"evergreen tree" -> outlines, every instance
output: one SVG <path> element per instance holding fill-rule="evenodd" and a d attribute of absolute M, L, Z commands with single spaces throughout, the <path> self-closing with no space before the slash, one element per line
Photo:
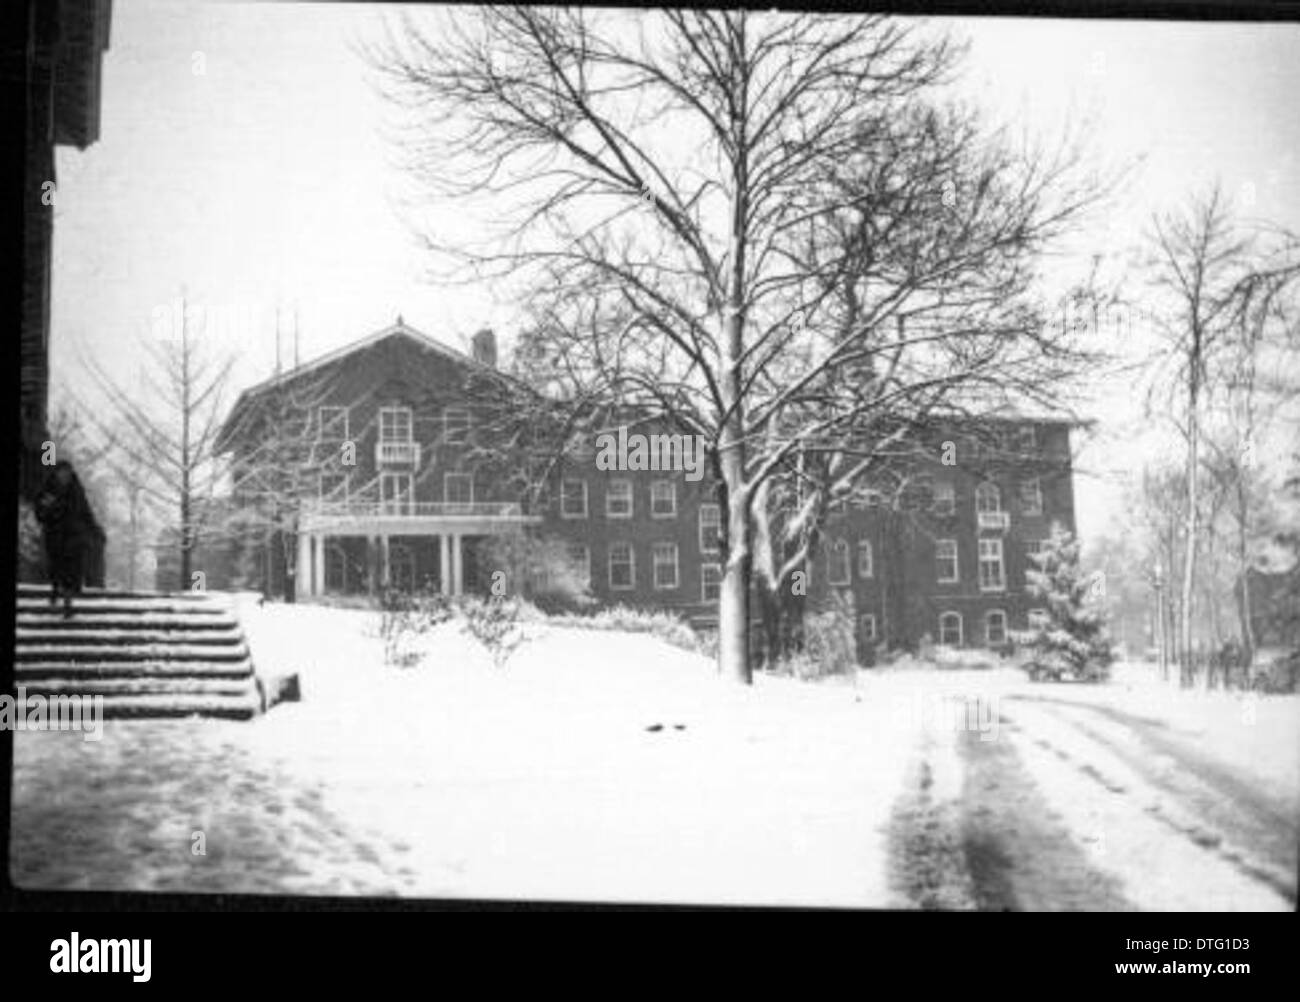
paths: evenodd
<path fill-rule="evenodd" d="M 1040 552 L 1029 559 L 1038 566 L 1027 572 L 1030 594 L 1041 603 L 1047 615 L 1031 621 L 1029 630 L 1012 632 L 1012 639 L 1031 653 L 1027 666 L 1033 678 L 1045 674 L 1056 676 L 1068 672 L 1090 680 L 1107 678 L 1115 654 L 1106 628 L 1105 581 L 1103 573 L 1084 574 L 1080 564 L 1078 541 L 1059 525 L 1054 525 L 1051 535 Z"/>

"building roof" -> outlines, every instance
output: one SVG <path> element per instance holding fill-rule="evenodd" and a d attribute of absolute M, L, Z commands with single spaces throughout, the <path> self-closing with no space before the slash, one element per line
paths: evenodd
<path fill-rule="evenodd" d="M 327 365 L 393 337 L 403 337 L 458 364 L 499 376 L 505 374 L 442 342 L 407 324 L 399 314 L 395 323 L 369 335 L 244 389 L 234 403 L 217 437 L 216 447 L 219 452 L 224 450 L 234 430 L 236 419 L 251 402 L 268 391 L 296 380 Z"/>

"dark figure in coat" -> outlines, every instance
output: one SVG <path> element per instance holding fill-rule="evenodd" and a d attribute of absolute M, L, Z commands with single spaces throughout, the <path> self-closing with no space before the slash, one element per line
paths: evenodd
<path fill-rule="evenodd" d="M 56 602 L 61 594 L 65 603 L 65 616 L 71 616 L 72 595 L 81 593 L 87 570 L 87 558 L 94 545 L 97 526 L 83 488 L 69 462 L 61 460 L 55 464 L 43 485 L 35 505 L 36 517 L 42 525 L 48 573 L 52 583 L 51 602 Z"/>

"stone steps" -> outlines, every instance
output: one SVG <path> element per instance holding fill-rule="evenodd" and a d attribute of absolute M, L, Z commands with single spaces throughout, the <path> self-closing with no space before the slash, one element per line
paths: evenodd
<path fill-rule="evenodd" d="M 48 586 L 20 584 L 17 589 L 14 684 L 27 698 L 77 695 L 102 698 L 104 716 L 118 718 L 177 717 L 195 715 L 248 720 L 264 707 L 248 644 L 234 612 L 223 600 L 199 592 L 167 593 L 90 589 L 73 599 L 70 616 L 65 616 L 62 602 L 51 604 Z"/>

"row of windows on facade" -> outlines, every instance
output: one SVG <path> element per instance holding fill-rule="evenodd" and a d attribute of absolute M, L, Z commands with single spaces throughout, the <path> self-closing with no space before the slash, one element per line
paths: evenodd
<path fill-rule="evenodd" d="M 938 616 L 938 643 L 947 646 L 961 646 L 965 641 L 963 614 L 955 611 L 944 611 Z M 1008 618 L 1005 611 L 995 609 L 985 613 L 983 617 L 983 641 L 990 645 L 1001 645 L 1008 641 Z M 859 617 L 859 628 L 865 640 L 872 641 L 878 639 L 876 616 L 872 614 L 864 614 Z M 1047 622 L 1047 609 L 1035 608 L 1028 611 L 1028 626 L 1034 630 Z"/>
<path fill-rule="evenodd" d="M 658 542 L 650 544 L 651 571 L 651 587 L 656 591 L 671 591 L 681 587 L 678 544 L 674 542 Z M 613 542 L 608 546 L 607 559 L 608 586 L 611 591 L 628 591 L 637 588 L 636 548 L 629 542 Z M 584 544 L 572 543 L 567 545 L 567 557 L 571 570 L 580 583 L 588 587 L 591 582 L 590 549 Z M 701 602 L 712 602 L 718 600 L 722 578 L 721 565 L 715 562 L 701 564 L 699 585 Z M 545 585 L 545 576 L 541 573 L 534 573 L 534 585 Z"/>
<path fill-rule="evenodd" d="M 379 438 L 382 443 L 410 443 L 414 441 L 414 418 L 412 408 L 404 406 L 388 406 L 379 408 Z M 346 406 L 320 406 L 317 410 L 316 436 L 318 440 L 331 442 L 350 440 L 350 408 Z M 445 442 L 459 442 L 464 440 L 471 425 L 471 411 L 464 406 L 448 406 L 443 409 L 438 420 L 442 427 L 442 434 Z"/>
<path fill-rule="evenodd" d="M 632 543 L 619 541 L 609 544 L 607 578 L 609 590 L 633 590 L 636 586 L 636 553 Z M 678 545 L 674 542 L 651 543 L 651 586 L 656 590 L 672 590 L 679 587 Z M 1005 592 L 1005 580 L 1002 539 L 980 540 L 980 566 L 979 583 L 982 591 Z M 853 583 L 848 540 L 833 540 L 829 547 L 826 581 L 833 586 L 843 586 Z M 955 540 L 937 541 L 941 554 L 938 583 L 957 583 L 959 579 Z M 700 590 L 702 601 L 715 600 L 721 579 L 721 568 L 719 563 L 706 563 L 701 566 Z M 591 580 L 590 551 L 584 544 L 573 543 L 568 548 L 569 560 L 578 577 L 587 585 Z M 857 571 L 860 579 L 871 579 L 874 575 L 873 549 L 869 540 L 860 540 L 857 545 Z M 716 527 L 702 520 L 700 524 L 700 548 L 704 553 L 717 552 Z M 1030 555 L 1041 552 L 1042 540 L 1027 542 L 1026 549 Z"/>
<path fill-rule="evenodd" d="M 978 583 L 982 591 L 997 592 L 1006 590 L 1006 582 L 1003 538 L 994 537 L 978 539 Z M 827 583 L 833 586 L 846 586 L 852 584 L 852 554 L 849 541 L 842 538 L 831 538 L 826 545 Z M 936 540 L 936 581 L 940 584 L 957 584 L 961 582 L 958 543 L 955 539 Z M 870 540 L 859 540 L 857 544 L 857 566 L 859 579 L 871 579 L 874 575 L 873 549 Z M 1042 552 L 1045 540 L 1030 540 L 1025 542 L 1026 557 L 1031 558 Z"/>

